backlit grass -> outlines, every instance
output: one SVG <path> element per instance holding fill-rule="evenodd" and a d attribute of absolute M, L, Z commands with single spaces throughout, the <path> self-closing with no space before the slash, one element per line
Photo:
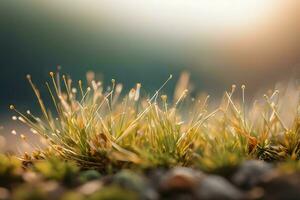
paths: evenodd
<path fill-rule="evenodd" d="M 47 141 L 47 146 L 36 148 L 32 154 L 26 154 L 21 158 L 27 162 L 46 159 L 50 161 L 53 157 L 77 163 L 81 168 L 95 168 L 102 171 L 112 171 L 124 168 L 136 168 L 185 166 L 199 168 L 205 171 L 210 172 L 233 168 L 245 159 L 257 159 L 272 161 L 298 160 L 300 156 L 300 90 L 296 83 L 291 83 L 286 87 L 279 87 L 266 93 L 262 98 L 250 103 L 245 98 L 246 86 L 232 86 L 229 91 L 225 91 L 219 106 L 210 106 L 211 101 L 215 104 L 208 96 L 190 97 L 188 90 L 188 77 L 184 74 L 178 83 L 173 97 L 169 97 L 162 93 L 164 87 L 172 77 L 171 75 L 152 96 L 142 96 L 140 91 L 142 87 L 139 83 L 127 93 L 122 93 L 122 85 L 113 80 L 108 88 L 104 87 L 102 83 L 95 80 L 92 73 L 88 74 L 87 87 L 81 81 L 75 82 L 64 76 L 50 72 L 50 82 L 46 84 L 55 109 L 52 113 L 45 105 L 39 91 L 28 74 L 27 78 L 32 87 L 43 115 L 38 117 L 29 111 L 21 113 L 14 104 L 9 107 L 18 115 L 12 118 L 28 125 L 33 134 L 37 134 Z M 26 142 L 26 135 L 19 136 Z"/>

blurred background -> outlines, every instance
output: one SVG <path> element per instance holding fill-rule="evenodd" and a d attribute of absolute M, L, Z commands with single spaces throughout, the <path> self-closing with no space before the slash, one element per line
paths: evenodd
<path fill-rule="evenodd" d="M 218 96 L 233 83 L 247 85 L 247 93 L 250 97 L 254 95 L 256 91 L 273 87 L 276 82 L 299 77 L 300 45 L 300 1 L 296 0 L 184 0 L 55 0 L 48 1 L 29 0 L 0 0 L 0 11 L 0 132 L 5 133 L 9 132 L 16 127 L 9 122 L 12 115 L 8 110 L 8 105 L 12 103 L 23 109 L 31 108 L 36 105 L 32 91 L 25 78 L 26 74 L 30 73 L 36 83 L 42 90 L 46 90 L 44 83 L 49 77 L 49 71 L 55 71 L 58 64 L 62 67 L 62 72 L 69 74 L 76 80 L 84 78 L 87 71 L 92 70 L 101 75 L 107 83 L 113 78 L 120 82 L 124 83 L 127 89 L 133 87 L 136 82 L 142 82 L 144 90 L 151 92 L 158 88 L 171 73 L 175 77 L 166 88 L 166 92 L 172 92 L 179 75 L 182 71 L 188 71 L 191 75 L 191 79 L 195 91 L 206 91 L 213 96 Z M 0 136 L 0 144 L 4 137 Z"/>

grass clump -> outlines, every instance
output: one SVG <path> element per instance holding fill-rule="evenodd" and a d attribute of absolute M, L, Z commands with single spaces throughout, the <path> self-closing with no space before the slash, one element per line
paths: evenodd
<path fill-rule="evenodd" d="M 172 77 L 171 75 L 164 84 L 150 97 L 141 97 L 141 84 L 137 84 L 128 94 L 121 94 L 122 85 L 113 80 L 110 87 L 106 90 L 102 83 L 94 80 L 94 74 L 89 74 L 86 89 L 82 81 L 74 84 L 72 80 L 63 75 L 61 81 L 59 73 L 55 74 L 50 72 L 51 82 L 46 84 L 56 112 L 51 112 L 46 107 L 37 88 L 34 84 L 30 76 L 27 76 L 35 94 L 43 116 L 38 118 L 29 111 L 24 114 L 11 105 L 10 108 L 17 112 L 19 120 L 28 125 L 33 133 L 39 135 L 47 141 L 47 146 L 39 148 L 32 154 L 24 157 L 26 161 L 45 159 L 51 161 L 52 156 L 68 161 L 75 162 L 82 168 L 95 169 L 106 172 L 113 172 L 122 168 L 141 167 L 167 167 L 180 166 L 197 167 L 208 172 L 216 172 L 234 168 L 242 161 L 248 159 L 259 159 L 269 161 L 298 160 L 300 156 L 300 118 L 299 87 L 291 83 L 288 88 L 283 88 L 281 93 L 276 89 L 266 94 L 263 99 L 259 99 L 250 106 L 245 99 L 245 85 L 241 86 L 241 98 L 235 98 L 236 86 L 232 86 L 231 90 L 224 93 L 220 105 L 213 109 L 209 104 L 209 96 L 194 98 L 190 97 L 187 89 L 188 85 L 186 76 L 179 81 L 173 100 L 169 100 L 167 96 L 161 93 L 162 89 Z"/>

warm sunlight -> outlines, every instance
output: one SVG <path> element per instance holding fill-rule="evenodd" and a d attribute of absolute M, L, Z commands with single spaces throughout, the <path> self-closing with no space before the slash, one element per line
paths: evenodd
<path fill-rule="evenodd" d="M 47 6 L 47 10 L 52 8 L 57 11 L 61 11 L 64 16 L 68 15 L 84 20 L 95 27 L 102 20 L 108 20 L 111 26 L 115 23 L 119 27 L 137 33 L 142 32 L 160 34 L 168 34 L 168 36 L 182 37 L 202 34 L 211 35 L 212 31 L 231 31 L 237 29 L 246 28 L 251 26 L 251 28 L 260 22 L 273 15 L 282 4 L 282 1 L 266 0 L 214 0 L 210 1 L 202 0 L 177 0 L 169 1 L 155 0 L 151 1 L 147 0 L 129 0 L 125 1 L 115 0 L 105 0 L 99 1 L 90 0 L 86 1 L 51 1 Z M 75 14 L 81 16 L 72 16 Z"/>
<path fill-rule="evenodd" d="M 159 1 L 135 0 L 125 1 L 111 0 L 105 2 L 107 10 L 106 15 L 129 29 L 131 24 L 134 31 L 148 31 L 153 32 L 153 30 L 170 35 L 177 35 L 210 34 L 214 31 L 224 31 L 245 28 L 253 26 L 273 14 L 281 4 L 280 1 L 264 0 L 224 0 L 204 1 L 188 0 L 184 1 L 180 0 L 170 1 Z"/>
<path fill-rule="evenodd" d="M 0 200 L 103 200 L 107 199 L 130 200 L 211 200 L 216 199 L 239 200 L 273 200 L 282 199 L 289 200 L 300 199 L 300 13 L 300 0 L 53 0 L 49 1 L 33 0 L 0 0 L 0 159 Z"/>

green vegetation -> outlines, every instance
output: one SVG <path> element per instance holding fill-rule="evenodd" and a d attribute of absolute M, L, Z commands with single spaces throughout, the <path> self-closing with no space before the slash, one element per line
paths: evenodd
<path fill-rule="evenodd" d="M 34 116 L 29 110 L 23 115 L 13 104 L 9 107 L 18 114 L 15 118 L 28 125 L 33 133 L 39 135 L 47 141 L 47 146 L 37 149 L 30 155 L 26 154 L 23 158 L 26 162 L 44 159 L 51 161 L 53 157 L 72 162 L 76 162 L 81 169 L 95 169 L 99 171 L 109 173 L 125 168 L 146 168 L 182 166 L 195 167 L 207 172 L 218 172 L 235 167 L 244 160 L 251 159 L 258 159 L 268 161 L 298 160 L 300 156 L 300 110 L 299 89 L 296 85 L 292 91 L 298 98 L 288 98 L 287 90 L 281 92 L 278 90 L 270 91 L 260 100 L 255 101 L 251 107 L 245 101 L 245 85 L 241 86 L 241 98 L 235 98 L 238 89 L 233 85 L 230 91 L 225 92 L 220 105 L 210 111 L 209 96 L 189 97 L 186 80 L 182 80 L 178 83 L 173 100 L 168 100 L 167 96 L 161 93 L 163 88 L 172 77 L 170 76 L 164 84 L 157 90 L 153 96 L 146 98 L 141 95 L 141 84 L 137 84 L 127 95 L 121 94 L 122 85 L 113 80 L 111 86 L 106 90 L 102 83 L 94 80 L 94 74 L 89 72 L 87 81 L 88 87 L 84 88 L 82 81 L 75 83 L 64 75 L 60 81 L 60 76 L 51 72 L 51 84 L 46 84 L 56 112 L 52 113 L 47 109 L 37 88 L 28 74 L 27 78 L 32 87 L 43 115 L 41 118 Z M 289 111 L 289 125 L 280 117 Z M 25 140 L 26 136 L 20 135 Z"/>
<path fill-rule="evenodd" d="M 214 107 L 217 102 L 209 102 L 209 96 L 200 95 L 195 98 L 190 96 L 188 90 L 188 80 L 186 76 L 179 81 L 172 99 L 162 93 L 164 87 L 172 77 L 171 75 L 152 96 L 142 96 L 140 83 L 127 94 L 121 94 L 122 85 L 113 80 L 111 86 L 105 89 L 101 82 L 95 81 L 93 72 L 88 74 L 87 87 L 79 80 L 77 85 L 71 79 L 51 72 L 51 83 L 46 83 L 55 112 L 45 106 L 39 91 L 28 74 L 27 78 L 33 89 L 42 112 L 42 117 L 37 117 L 31 111 L 21 112 L 13 104 L 9 107 L 18 114 L 12 118 L 29 126 L 32 133 L 39 136 L 45 143 L 36 145 L 23 134 L 19 135 L 23 142 L 32 144 L 33 152 L 25 153 L 21 157 L 0 155 L 0 199 L 137 199 L 174 199 L 180 191 L 194 199 L 244 199 L 245 195 L 249 199 L 272 199 L 276 187 L 282 188 L 277 193 L 293 194 L 286 199 L 293 199 L 293 195 L 300 191 L 297 180 L 300 164 L 300 90 L 296 84 L 290 83 L 288 87 L 270 91 L 251 105 L 245 98 L 245 85 L 238 89 L 234 84 L 230 91 L 225 92 L 220 104 Z M 255 188 L 260 184 L 263 189 Z M 19 136 L 14 129 L 13 134 Z"/>

